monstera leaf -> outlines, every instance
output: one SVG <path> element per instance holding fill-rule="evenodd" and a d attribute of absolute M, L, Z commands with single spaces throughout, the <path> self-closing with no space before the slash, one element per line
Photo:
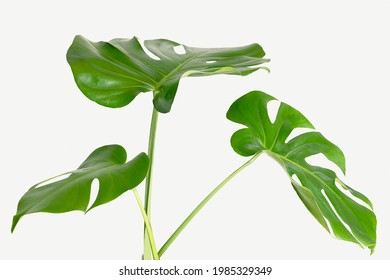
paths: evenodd
<path fill-rule="evenodd" d="M 107 145 L 99 148 L 92 152 L 90 156 L 85 160 L 77 170 L 70 172 L 70 176 L 64 179 L 44 185 L 40 183 L 34 186 L 23 196 L 19 202 L 17 212 L 13 220 L 12 231 L 14 230 L 21 217 L 25 215 L 38 212 L 61 213 L 67 212 L 75 210 L 88 211 L 97 206 L 104 204 L 113 200 L 128 190 L 133 189 L 143 181 L 149 168 L 149 157 L 143 152 L 130 161 L 126 163 L 127 154 L 124 148 L 118 145 Z M 91 184 L 94 179 L 99 179 L 99 191 L 96 199 L 90 208 L 87 209 L 90 197 Z"/>
<path fill-rule="evenodd" d="M 263 58 L 265 54 L 262 48 L 257 44 L 252 44 L 247 46 L 231 48 L 195 48 L 183 45 L 185 53 L 178 54 L 174 49 L 181 44 L 164 39 L 148 40 L 144 43 L 146 49 L 159 58 L 155 59 L 146 53 L 137 38 L 127 39 L 114 39 L 108 42 L 92 42 L 81 36 L 76 36 L 67 53 L 67 59 L 71 67 L 76 82 L 81 91 L 90 99 L 101 105 L 109 107 L 121 107 L 127 105 L 141 92 L 154 92 L 154 107 L 160 112 L 165 113 L 170 111 L 181 77 L 188 76 L 206 76 L 216 74 L 222 74 L 247 75 L 259 69 L 259 65 L 269 60 Z"/>
<path fill-rule="evenodd" d="M 267 108 L 268 102 L 276 99 L 271 96 L 259 91 L 253 91 L 243 96 L 234 102 L 227 113 L 227 118 L 232 121 L 248 127 L 239 130 L 232 135 L 231 142 L 233 149 L 242 156 L 249 156 L 264 152 L 280 163 L 289 176 L 293 187 L 301 200 L 310 212 L 327 231 L 332 232 L 334 236 L 340 239 L 353 242 L 373 250 L 376 244 L 376 217 L 372 210 L 372 205 L 368 198 L 348 186 L 339 179 L 334 171 L 322 167 L 309 164 L 306 159 L 311 156 L 321 153 L 345 172 L 345 159 L 341 150 L 318 132 L 314 131 L 304 133 L 292 139 L 286 143 L 286 139 L 295 128 L 314 128 L 310 122 L 298 111 L 285 103 L 281 103 L 275 121 L 271 123 Z M 341 188 L 350 194 L 348 196 L 341 189 Z"/>

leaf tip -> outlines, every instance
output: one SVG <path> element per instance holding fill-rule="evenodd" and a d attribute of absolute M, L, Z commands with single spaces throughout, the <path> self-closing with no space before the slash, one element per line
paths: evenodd
<path fill-rule="evenodd" d="M 268 73 L 269 75 L 271 71 L 270 68 L 263 66 L 258 68 L 264 70 Z M 266 61 L 268 62 L 271 60 Z"/>
<path fill-rule="evenodd" d="M 18 223 L 21 217 L 22 216 L 17 215 L 16 214 L 13 218 L 11 229 L 11 234 L 13 233 L 16 227 L 16 226 Z"/>
<path fill-rule="evenodd" d="M 82 212 L 84 212 L 84 216 L 90 211 L 94 208 L 96 207 L 95 203 L 92 205 L 87 209 Z"/>

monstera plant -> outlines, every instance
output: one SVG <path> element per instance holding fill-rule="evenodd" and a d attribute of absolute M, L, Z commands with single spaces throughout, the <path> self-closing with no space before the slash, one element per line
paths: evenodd
<path fill-rule="evenodd" d="M 67 53 L 67 58 L 73 73 L 75 81 L 82 93 L 91 100 L 103 106 L 114 108 L 126 106 L 141 92 L 152 92 L 153 99 L 148 151 L 128 161 L 125 149 L 118 145 L 109 145 L 98 148 L 76 169 L 58 176 L 70 175 L 63 179 L 50 178 L 31 187 L 20 200 L 13 220 L 12 232 L 23 216 L 37 212 L 62 213 L 77 210 L 87 212 L 100 205 L 110 202 L 129 190 L 133 191 L 144 221 L 144 259 L 160 259 L 175 239 L 196 215 L 227 182 L 264 153 L 278 162 L 287 174 L 299 198 L 314 217 L 326 230 L 339 239 L 356 243 L 373 251 L 376 244 L 376 219 L 371 203 L 367 197 L 347 185 L 337 176 L 335 171 L 308 163 L 307 158 L 321 153 L 345 173 L 345 158 L 343 152 L 314 128 L 307 118 L 291 106 L 281 103 L 275 120 L 271 122 L 267 105 L 275 98 L 261 91 L 252 91 L 242 96 L 233 103 L 227 112 L 227 119 L 244 126 L 232 135 L 231 144 L 235 152 L 250 159 L 231 174 L 207 195 L 179 226 L 158 250 L 155 242 L 151 221 L 151 206 L 153 165 L 156 130 L 159 113 L 167 113 L 171 110 L 181 77 L 206 76 L 220 74 L 247 75 L 261 69 L 269 70 L 261 64 L 268 62 L 262 48 L 257 44 L 232 48 L 194 48 L 164 39 L 146 40 L 142 45 L 136 37 L 129 39 L 115 39 L 108 42 L 92 42 L 81 36 L 76 36 Z M 94 179 L 99 180 L 99 189 L 95 202 L 90 201 L 91 184 Z M 307 128 L 312 130 L 299 135 L 287 141 L 290 134 L 296 128 Z M 145 179 L 144 200 L 140 198 L 137 189 Z"/>

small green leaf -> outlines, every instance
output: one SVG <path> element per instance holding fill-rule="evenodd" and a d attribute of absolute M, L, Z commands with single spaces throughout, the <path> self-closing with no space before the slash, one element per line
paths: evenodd
<path fill-rule="evenodd" d="M 315 131 L 303 133 L 295 137 L 286 143 L 286 140 L 293 130 L 297 128 L 314 128 L 310 122 L 298 111 L 285 103 L 281 103 L 275 121 L 271 123 L 267 108 L 267 103 L 275 98 L 263 92 L 253 91 L 243 96 L 234 102 L 227 113 L 227 118 L 232 121 L 248 127 L 239 130 L 232 135 L 231 142 L 233 149 L 242 156 L 250 156 L 263 151 L 280 163 L 289 176 L 293 187 L 301 200 L 310 212 L 327 231 L 332 230 L 334 236 L 342 240 L 350 241 L 369 248 L 373 253 L 376 243 L 376 217 L 372 210 L 372 205 L 367 197 L 344 184 L 337 176 L 335 172 L 329 169 L 309 164 L 306 159 L 311 156 L 322 153 L 326 158 L 334 163 L 345 173 L 345 160 L 344 155 L 338 147 L 329 141 L 321 134 Z M 347 191 L 351 195 L 346 195 L 341 189 Z M 294 180 L 294 174 L 300 180 Z"/>
<path fill-rule="evenodd" d="M 13 219 L 12 232 L 14 230 L 21 217 L 25 215 L 38 212 L 61 213 L 77 210 L 86 212 L 100 205 L 110 202 L 128 190 L 133 189 L 143 181 L 149 169 L 149 158 L 145 153 L 141 153 L 133 159 L 126 163 L 127 154 L 124 148 L 118 145 L 108 145 L 99 148 L 92 152 L 88 158 L 83 162 L 77 170 L 68 173 L 72 174 L 64 179 L 52 183 L 46 184 L 39 183 L 30 188 L 27 192 L 20 200 L 18 204 L 17 212 Z M 96 199 L 90 208 L 87 209 L 90 198 L 91 184 L 94 179 L 99 179 L 99 191 Z"/>
<path fill-rule="evenodd" d="M 180 46 L 179 43 L 163 39 L 150 40 L 144 41 L 145 48 L 160 59 L 154 59 L 147 54 L 136 37 L 129 39 L 114 39 L 108 42 L 92 42 L 81 36 L 76 36 L 67 53 L 67 60 L 71 67 L 76 83 L 85 96 L 101 105 L 114 108 L 126 106 L 141 92 L 154 92 L 155 96 L 153 102 L 156 109 L 160 112 L 165 113 L 170 111 L 181 78 L 187 76 L 207 76 L 217 74 L 247 75 L 259 69 L 259 65 L 269 61 L 263 58 L 265 54 L 262 48 L 257 44 L 252 44 L 247 46 L 230 48 L 195 48 L 183 45 L 185 53 L 181 54 L 175 52 L 175 47 Z"/>

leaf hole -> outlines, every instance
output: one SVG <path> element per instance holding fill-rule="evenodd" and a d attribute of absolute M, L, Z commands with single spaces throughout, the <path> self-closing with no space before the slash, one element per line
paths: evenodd
<path fill-rule="evenodd" d="M 211 61 L 206 61 L 206 64 L 212 64 L 218 62 L 215 60 L 209 60 Z"/>
<path fill-rule="evenodd" d="M 331 224 L 327 218 L 323 216 L 324 219 L 326 224 L 327 224 L 327 226 L 330 232 L 330 235 L 334 237 L 336 236 L 331 225 Z"/>
<path fill-rule="evenodd" d="M 321 167 L 322 168 L 326 168 L 335 171 L 341 175 L 342 175 L 342 173 L 339 167 L 334 163 L 327 158 L 324 154 L 320 153 L 313 155 L 306 157 L 305 161 L 309 164 L 313 166 Z"/>
<path fill-rule="evenodd" d="M 155 60 L 159 60 L 157 61 L 161 60 L 160 58 L 150 51 L 145 47 L 144 40 L 140 40 L 140 44 L 144 52 L 151 58 Z"/>
<path fill-rule="evenodd" d="M 294 129 L 293 129 L 291 133 L 289 135 L 285 141 L 285 143 L 288 143 L 289 142 L 296 137 L 302 134 L 313 131 L 313 129 L 309 128 L 296 128 Z"/>
<path fill-rule="evenodd" d="M 179 46 L 174 46 L 173 48 L 176 53 L 180 55 L 186 54 L 186 51 L 183 45 L 177 45 Z"/>
<path fill-rule="evenodd" d="M 291 176 L 291 180 L 292 180 L 296 183 L 302 186 L 302 184 L 300 180 L 296 174 L 294 174 Z"/>
<path fill-rule="evenodd" d="M 88 205 L 87 209 L 89 210 L 92 205 L 93 205 L 96 200 L 98 193 L 99 193 L 100 183 L 98 179 L 94 179 L 91 184 L 90 196 Z"/>
<path fill-rule="evenodd" d="M 353 233 L 349 225 L 345 223 L 343 219 L 341 218 L 339 214 L 334 207 L 334 206 L 327 195 L 324 189 L 322 189 L 321 192 L 325 199 L 336 216 L 337 218 L 351 235 L 359 242 L 359 240 Z M 333 230 L 329 223 L 328 225 L 329 229 L 331 229 L 332 233 L 333 236 L 337 238 L 337 236 L 335 235 Z"/>
<path fill-rule="evenodd" d="M 272 100 L 267 103 L 267 108 L 269 119 L 273 125 L 276 119 L 277 115 L 281 102 L 277 100 Z"/>
<path fill-rule="evenodd" d="M 334 208 L 333 205 L 326 194 L 325 190 L 323 189 L 322 188 L 321 193 L 329 205 L 332 210 L 340 221 L 342 222 Z M 337 238 L 335 233 L 334 232 L 332 227 L 331 224 L 328 219 L 324 217 L 325 220 L 327 224 L 332 236 L 336 238 Z"/>
<path fill-rule="evenodd" d="M 349 198 L 358 204 L 369 209 L 371 209 L 371 207 L 366 203 L 362 200 L 357 197 L 356 197 L 347 189 L 346 189 L 336 180 L 335 184 L 339 190 Z"/>

